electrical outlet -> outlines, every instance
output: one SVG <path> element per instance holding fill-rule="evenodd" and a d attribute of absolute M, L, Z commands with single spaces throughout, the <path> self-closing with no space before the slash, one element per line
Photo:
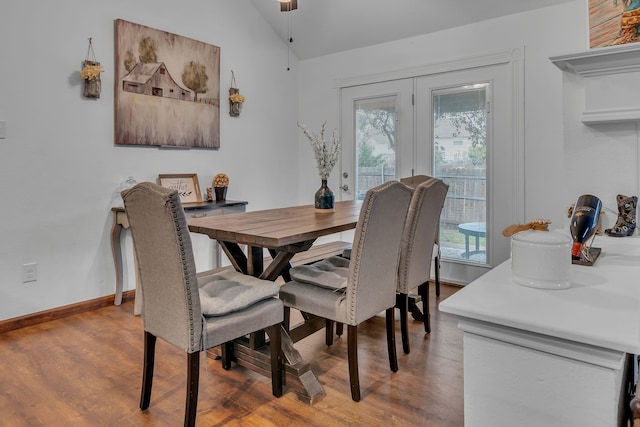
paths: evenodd
<path fill-rule="evenodd" d="M 23 283 L 37 281 L 38 272 L 37 267 L 37 263 L 26 263 L 28 264 L 23 264 L 22 269 L 22 279 Z"/>

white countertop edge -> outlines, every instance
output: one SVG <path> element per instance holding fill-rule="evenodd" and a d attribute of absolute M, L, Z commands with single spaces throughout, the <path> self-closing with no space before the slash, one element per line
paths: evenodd
<path fill-rule="evenodd" d="M 531 288 L 514 283 L 511 279 L 510 259 L 496 267 L 439 304 L 439 310 L 462 317 L 593 346 L 636 354 L 640 353 L 640 237 L 616 238 L 597 236 L 594 246 L 603 248 L 602 254 L 593 267 L 572 266 L 578 282 L 568 290 L 548 290 Z"/>

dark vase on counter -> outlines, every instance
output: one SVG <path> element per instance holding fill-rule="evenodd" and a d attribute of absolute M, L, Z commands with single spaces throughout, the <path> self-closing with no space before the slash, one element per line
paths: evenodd
<path fill-rule="evenodd" d="M 315 206 L 316 212 L 323 213 L 333 212 L 334 208 L 334 201 L 335 199 L 333 191 L 328 187 L 326 179 L 322 179 L 322 185 L 315 194 Z"/>
<path fill-rule="evenodd" d="M 215 196 L 215 200 L 218 201 L 225 201 L 226 199 L 227 189 L 228 187 L 224 186 L 226 187 L 214 187 Z"/>

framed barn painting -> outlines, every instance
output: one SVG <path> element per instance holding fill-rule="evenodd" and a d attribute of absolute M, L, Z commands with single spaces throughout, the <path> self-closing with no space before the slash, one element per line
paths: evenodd
<path fill-rule="evenodd" d="M 640 41 L 640 0 L 589 0 L 589 26 L 590 48 L 619 45 L 630 43 L 634 43 Z"/>
<path fill-rule="evenodd" d="M 220 145 L 219 133 L 220 113 L 220 47 L 145 26 L 118 19 L 115 23 L 115 144 L 149 146 L 217 149 Z"/>

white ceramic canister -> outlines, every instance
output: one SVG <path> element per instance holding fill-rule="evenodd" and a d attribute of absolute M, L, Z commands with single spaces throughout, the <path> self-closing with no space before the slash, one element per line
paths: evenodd
<path fill-rule="evenodd" d="M 572 262 L 571 257 L 572 238 L 566 233 L 561 231 L 544 231 L 526 230 L 515 234 L 511 237 L 512 261 L 512 280 L 518 284 L 541 289 L 565 289 L 571 286 L 569 275 Z"/>

